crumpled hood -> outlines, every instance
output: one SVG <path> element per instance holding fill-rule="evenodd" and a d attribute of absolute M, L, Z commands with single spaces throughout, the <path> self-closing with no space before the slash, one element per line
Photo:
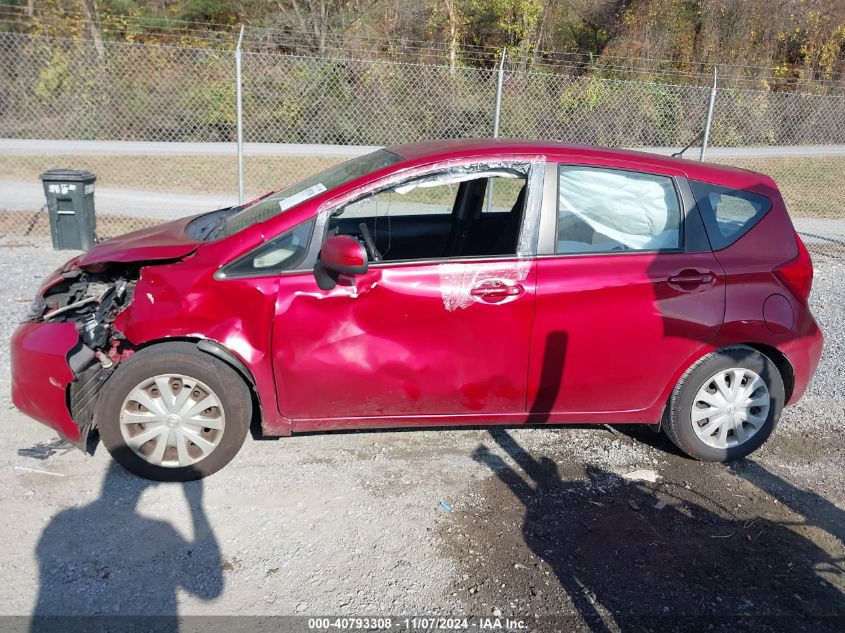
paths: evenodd
<path fill-rule="evenodd" d="M 124 263 L 155 260 L 175 259 L 186 256 L 195 250 L 203 241 L 187 236 L 184 228 L 195 217 L 188 217 L 132 232 L 98 243 L 74 262 L 76 266 L 83 267 L 112 262 Z"/>

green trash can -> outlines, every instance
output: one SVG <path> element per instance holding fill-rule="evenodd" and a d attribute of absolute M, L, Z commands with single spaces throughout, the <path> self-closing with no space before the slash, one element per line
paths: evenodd
<path fill-rule="evenodd" d="M 52 241 L 54 250 L 87 250 L 94 245 L 95 231 L 94 189 L 95 175 L 89 171 L 69 169 L 52 169 L 41 174 L 49 215 Z"/>

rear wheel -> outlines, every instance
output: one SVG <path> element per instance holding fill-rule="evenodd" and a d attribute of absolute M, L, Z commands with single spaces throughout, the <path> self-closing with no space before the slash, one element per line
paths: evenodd
<path fill-rule="evenodd" d="M 116 461 L 128 470 L 143 477 L 159 481 L 184 481 L 202 478 L 220 469 L 232 459 L 243 443 L 248 430 L 252 411 L 250 393 L 242 377 L 228 365 L 198 350 L 191 343 L 171 343 L 141 350 L 122 363 L 101 392 L 96 411 L 96 420 L 104 444 Z"/>
<path fill-rule="evenodd" d="M 768 439 L 780 415 L 784 402 L 784 386 L 779 371 L 769 358 L 754 349 L 744 346 L 735 346 L 709 354 L 693 365 L 682 377 L 673 391 L 664 418 L 663 427 L 669 439 L 688 455 L 703 461 L 726 461 L 744 457 L 758 448 Z"/>

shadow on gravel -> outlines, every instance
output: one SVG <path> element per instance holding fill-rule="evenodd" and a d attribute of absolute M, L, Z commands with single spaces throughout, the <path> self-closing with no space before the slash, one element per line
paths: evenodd
<path fill-rule="evenodd" d="M 565 615 L 562 607 L 571 601 L 577 614 L 566 628 L 585 627 L 597 631 L 638 630 L 659 623 L 681 631 L 739 625 L 794 630 L 834 630 L 845 624 L 845 598 L 821 573 L 836 574 L 841 562 L 779 521 L 759 515 L 749 519 L 736 518 L 718 495 L 706 496 L 681 488 L 677 493 L 662 484 L 653 487 L 628 483 L 617 475 L 592 466 L 585 467 L 586 479 L 563 480 L 555 463 L 545 457 L 535 460 L 504 429 L 491 430 L 492 439 L 518 465 L 516 469 L 481 445 L 472 457 L 490 468 L 507 489 L 487 493 L 502 498 L 510 491 L 525 511 L 521 534 L 501 534 L 502 525 L 490 526 L 499 532 L 498 551 L 505 551 L 521 539 L 553 572 L 560 586 L 546 586 L 542 566 L 528 558 L 495 571 L 511 579 L 499 595 L 477 594 L 488 604 L 508 604 L 519 586 L 516 569 L 526 569 L 527 612 L 552 617 Z M 476 534 L 480 545 L 493 535 Z M 515 615 L 525 616 L 518 606 Z"/>
<path fill-rule="evenodd" d="M 39 567 L 39 593 L 30 628 L 33 633 L 79 631 L 147 631 L 166 632 L 179 631 L 177 591 L 183 590 L 209 601 L 222 593 L 224 580 L 219 546 L 203 508 L 203 484 L 201 480 L 180 484 L 161 484 L 129 474 L 113 461 L 103 479 L 100 497 L 87 505 L 67 509 L 54 516 L 42 533 L 36 549 Z M 189 505 L 193 526 L 193 541 L 185 540 L 170 523 L 138 514 L 137 505 L 143 492 L 154 485 L 180 486 Z M 131 618 L 118 617 L 127 615 L 147 617 Z"/>
<path fill-rule="evenodd" d="M 770 501 L 743 497 L 741 515 L 738 497 L 721 476 L 711 471 L 703 493 L 675 483 L 635 484 L 596 466 L 564 464 L 565 477 L 549 457 L 534 458 L 503 428 L 490 429 L 490 437 L 515 465 L 511 465 L 481 443 L 472 456 L 495 474 L 483 493 L 489 509 L 462 530 L 471 540 L 460 545 L 467 552 L 510 552 L 509 556 L 482 557 L 469 565 L 470 577 L 498 579 L 471 589 L 476 612 L 488 612 L 491 605 L 509 605 L 514 616 L 536 615 L 542 618 L 539 630 L 639 631 L 644 630 L 743 630 L 840 631 L 845 625 L 845 593 L 828 579 L 841 577 L 844 562 L 795 530 L 792 515 Z M 845 514 L 825 499 L 798 489 L 749 459 L 731 465 L 731 470 L 839 540 L 827 549 L 841 552 Z M 529 419 L 541 421 L 562 384 L 567 338 L 557 332 L 547 340 L 541 382 L 548 387 L 533 404 Z M 627 427 L 625 434 L 673 454 L 680 454 L 666 438 L 644 427 Z M 509 518 L 523 514 L 521 527 Z"/>
<path fill-rule="evenodd" d="M 803 516 L 807 525 L 811 525 L 821 529 L 837 540 L 841 546 L 845 547 L 845 512 L 828 500 L 813 492 L 801 489 L 773 473 L 752 459 L 745 458 L 729 464 L 731 472 L 747 481 L 776 499 L 795 513 Z M 840 562 L 841 566 L 840 573 L 845 574 L 845 557 Z"/>

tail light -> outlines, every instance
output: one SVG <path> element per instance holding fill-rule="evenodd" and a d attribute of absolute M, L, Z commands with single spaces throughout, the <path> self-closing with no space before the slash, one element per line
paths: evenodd
<path fill-rule="evenodd" d="M 813 268 L 811 256 L 800 238 L 796 232 L 795 236 L 799 252 L 795 258 L 788 262 L 774 269 L 774 273 L 779 279 L 783 283 L 794 293 L 796 297 L 804 301 L 808 300 L 812 286 L 813 274 Z"/>

